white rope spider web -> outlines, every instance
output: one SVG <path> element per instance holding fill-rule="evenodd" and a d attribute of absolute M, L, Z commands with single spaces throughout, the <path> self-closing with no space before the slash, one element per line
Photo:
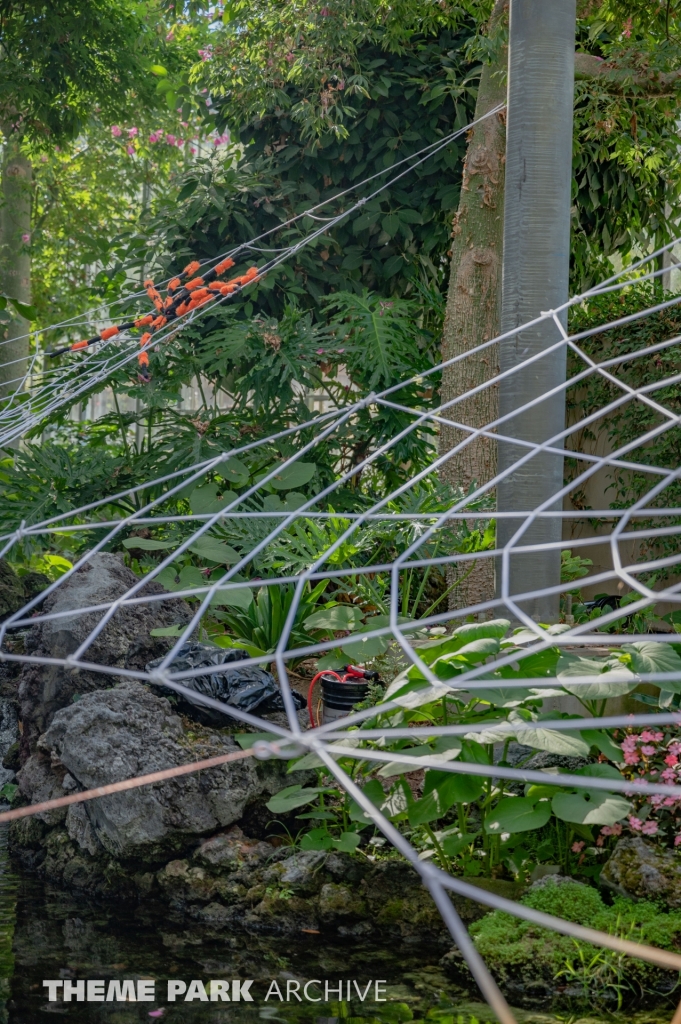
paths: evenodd
<path fill-rule="evenodd" d="M 631 614 L 663 601 L 681 605 L 681 584 L 673 582 L 654 592 L 639 576 L 653 568 L 676 566 L 678 557 L 631 562 L 624 553 L 626 543 L 681 535 L 681 508 L 652 505 L 681 475 L 681 470 L 638 461 L 635 453 L 657 437 L 680 427 L 680 417 L 657 399 L 655 393 L 681 380 L 681 372 L 634 389 L 620 376 L 624 364 L 676 348 L 680 337 L 666 338 L 646 348 L 596 361 L 579 346 L 586 338 L 656 313 L 681 301 L 675 297 L 628 317 L 569 337 L 561 325 L 559 309 L 546 312 L 539 320 L 552 319 L 560 329 L 556 343 L 536 360 L 566 347 L 582 365 L 581 371 L 551 393 L 558 394 L 598 374 L 619 389 L 613 400 L 539 445 L 508 437 L 501 417 L 477 429 L 457 418 L 457 407 L 475 394 L 528 367 L 529 359 L 433 411 L 411 405 L 402 397 L 410 380 L 257 441 L 35 525 L 19 524 L 0 535 L 0 556 L 10 555 L 15 544 L 59 532 L 84 535 L 93 540 L 90 548 L 70 571 L 0 625 L 0 659 L 17 663 L 61 666 L 162 685 L 281 738 L 255 744 L 255 756 L 268 757 L 314 752 L 336 780 L 419 873 L 481 989 L 500 1021 L 509 1024 L 515 1019 L 447 895 L 450 891 L 564 934 L 679 971 L 681 956 L 561 920 L 485 891 L 419 858 L 417 851 L 336 762 L 339 756 L 380 764 L 396 757 L 374 744 L 385 739 L 484 734 L 486 743 L 509 736 L 507 722 L 399 728 L 384 717 L 404 706 L 399 698 L 380 704 L 381 724 L 358 732 L 352 730 L 378 716 L 375 707 L 306 731 L 301 729 L 288 675 L 290 661 L 338 649 L 346 641 L 339 638 L 302 646 L 290 641 L 296 613 L 307 585 L 326 578 L 340 581 L 364 573 L 383 573 L 391 577 L 389 622 L 361 635 L 390 637 L 401 651 L 405 666 L 414 665 L 435 692 L 489 690 L 490 665 L 483 663 L 462 672 L 454 683 L 440 680 L 419 654 L 414 631 L 464 620 L 470 615 L 508 615 L 530 631 L 527 650 L 535 653 L 549 647 L 601 647 L 604 637 L 587 622 L 549 634 L 521 610 L 524 596 L 511 590 L 510 558 L 528 558 L 548 545 L 523 544 L 523 535 L 538 518 L 556 516 L 581 522 L 584 511 L 555 512 L 555 503 L 602 470 L 615 469 L 642 472 L 653 479 L 644 496 L 624 509 L 589 510 L 589 517 L 617 520 L 609 538 L 612 567 L 585 579 L 584 584 L 621 582 L 641 596 L 627 608 Z M 519 460 L 529 460 L 546 451 L 578 458 L 586 468 L 541 506 L 511 513 L 523 522 L 505 548 L 473 554 L 428 555 L 427 542 L 456 521 L 499 517 L 504 512 L 469 510 L 472 500 L 492 495 L 501 473 L 438 514 L 401 514 L 390 509 L 453 455 L 434 457 L 429 466 L 361 512 L 335 515 L 348 522 L 337 538 L 300 574 L 245 581 L 237 578 L 289 528 L 307 518 L 329 518 L 328 502 L 345 481 L 391 451 L 403 437 L 423 426 L 447 423 L 464 435 L 454 453 L 482 436 L 505 440 L 520 447 Z M 174 662 L 183 644 L 191 637 L 216 595 L 244 588 L 278 587 L 285 583 L 295 586 L 295 595 L 276 652 L 241 661 L 243 666 L 275 662 L 288 720 L 286 729 L 187 689 L 186 684 L 206 669 L 174 670 Z M 112 603 L 78 609 L 82 615 L 97 615 L 97 624 L 78 649 L 62 659 L 14 653 L 5 645 L 9 631 L 75 612 L 40 612 L 39 605 L 95 554 L 128 535 L 133 528 L 161 526 L 171 520 L 187 528 L 183 541 L 135 585 Z M 253 503 L 277 474 L 301 461 L 327 438 L 340 436 L 362 408 L 398 410 L 411 416 L 411 423 L 297 508 L 283 511 L 254 510 Z M 99 663 L 91 652 L 96 639 L 122 608 L 189 598 L 197 602 L 191 618 L 154 672 L 128 670 Z M 401 573 L 430 565 L 464 567 L 473 560 L 492 558 L 500 568 L 499 596 L 477 606 L 448 611 L 404 622 L 400 615 Z M 216 582 L 159 595 L 143 594 L 145 585 L 215 527 L 234 527 L 245 517 L 258 519 L 270 528 Z M 167 516 L 163 503 L 220 470 L 228 460 L 285 438 L 296 445 L 296 452 L 215 513 Z M 405 542 L 395 559 L 335 569 L 332 556 L 368 524 L 399 520 L 423 524 L 415 539 Z M 565 445 L 570 437 L 630 403 L 640 403 L 657 414 L 657 423 L 603 456 Z M 530 783 L 546 781 L 546 775 L 538 771 L 399 754 L 401 762 L 414 767 Z M 680 711 L 643 715 L 611 715 L 579 720 L 558 718 L 526 723 L 526 733 L 550 726 L 554 731 L 681 722 Z M 567 304 L 654 279 L 661 271 L 642 272 L 654 255 Z M 561 783 L 613 793 L 631 791 L 632 782 L 565 774 Z M 114 498 L 135 495 L 137 510 L 116 520 L 101 521 L 99 514 Z M 7 416 L 7 436 L 19 433 L 53 407 L 48 403 L 28 415 Z M 504 688 L 552 690 L 556 680 L 532 677 L 504 680 Z M 637 791 L 681 798 L 681 786 L 647 781 Z M 677 672 L 637 672 L 636 680 L 661 685 L 678 680 Z M 103 378 L 122 360 L 135 358 L 136 353 L 116 350 L 96 370 Z M 608 637 L 611 643 L 651 640 L 649 634 L 614 633 Z M 604 539 L 599 535 L 570 542 L 582 554 Z M 472 358 L 500 343 L 497 337 L 449 363 Z M 493 663 L 495 671 L 517 660 L 519 655 L 501 653 Z M 622 612 L 614 608 L 599 619 L 599 627 L 622 619 Z M 596 674 L 571 677 L 571 686 L 592 686 Z M 569 591 L 572 583 L 533 592 L 534 597 Z M 64 387 L 57 401 L 72 401 L 77 391 Z M 663 525 L 637 528 L 637 522 L 657 517 Z M 632 679 L 625 671 L 608 674 L 611 681 Z M 93 380 L 85 375 L 73 387 L 88 386 Z M 661 644 L 676 639 L 671 633 L 656 638 Z M 441 365 L 419 376 L 418 381 L 443 369 Z"/>

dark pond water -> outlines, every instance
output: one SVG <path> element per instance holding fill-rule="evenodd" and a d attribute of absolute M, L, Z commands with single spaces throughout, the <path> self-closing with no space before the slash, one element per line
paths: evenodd
<path fill-rule="evenodd" d="M 442 951 L 420 946 L 381 947 L 367 942 L 329 943 L 312 934 L 299 939 L 222 932 L 218 939 L 175 919 L 158 900 L 141 905 L 94 901 L 49 887 L 30 875 L 18 874 L 7 858 L 4 833 L 0 833 L 0 1024 L 45 1024 L 55 1018 L 79 1024 L 133 1024 L 158 1020 L 172 1024 L 254 1024 L 269 1021 L 296 1024 L 405 1024 L 410 1021 L 432 1024 L 487 1024 L 495 1019 L 484 1005 L 464 999 L 437 966 Z M 154 979 L 156 998 L 153 1002 L 77 1002 L 50 1001 L 43 980 L 91 980 L 116 981 Z M 252 1002 L 216 1002 L 167 1000 L 167 979 L 180 979 L 189 986 L 194 978 L 208 986 L 209 979 L 251 979 Z M 671 1016 L 668 1010 L 625 1017 L 536 1014 L 518 1011 L 518 1024 L 598 1024 L 605 1020 L 615 1023 L 660 1024 Z M 293 993 L 313 978 L 330 985 L 329 1001 L 297 1003 Z M 385 1001 L 376 1001 L 375 987 L 370 988 L 363 1001 L 356 997 L 354 981 L 364 995 L 368 982 L 383 982 L 380 992 Z M 290 981 L 291 1002 L 279 1002 L 275 990 L 265 999 L 274 980 L 284 996 Z M 307 990 L 312 998 L 321 994 L 314 985 Z M 348 982 L 354 998 L 346 999 Z"/>

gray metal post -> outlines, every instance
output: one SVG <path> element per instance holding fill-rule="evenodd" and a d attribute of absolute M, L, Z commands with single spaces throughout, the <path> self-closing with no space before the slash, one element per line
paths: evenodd
<path fill-rule="evenodd" d="M 502 333 L 564 303 L 568 297 L 576 0 L 511 0 L 505 209 L 501 323 Z M 497 503 L 500 511 L 531 510 L 546 500 L 563 485 L 563 458 L 541 453 L 497 484 Z M 566 362 L 564 349 L 561 354 L 552 353 L 500 382 L 499 411 L 502 417 L 565 381 Z M 564 395 L 559 395 L 512 418 L 499 429 L 507 435 L 540 443 L 564 429 L 565 413 Z M 517 594 L 558 584 L 560 577 L 560 552 L 511 555 L 510 564 L 510 594 Z M 500 364 L 502 371 L 545 349 L 560 337 L 556 324 L 549 321 L 500 344 Z M 561 521 L 544 519 L 533 524 L 519 543 L 530 544 L 561 541 Z M 558 597 L 523 601 L 520 606 L 537 621 L 555 621 L 558 616 Z M 499 441 L 498 466 L 500 473 L 519 459 L 527 450 Z M 496 530 L 499 547 L 511 538 L 523 519 L 500 519 Z"/>

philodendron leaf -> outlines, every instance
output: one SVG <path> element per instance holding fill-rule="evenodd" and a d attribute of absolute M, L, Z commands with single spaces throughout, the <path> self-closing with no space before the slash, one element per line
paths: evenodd
<path fill-rule="evenodd" d="M 642 674 L 665 673 L 676 673 L 676 678 L 667 679 L 657 684 L 666 691 L 681 693 L 681 658 L 670 644 L 652 641 L 645 641 L 624 645 L 620 648 L 621 656 L 628 656 L 629 663 L 633 672 Z"/>
<path fill-rule="evenodd" d="M 578 793 L 557 793 L 552 800 L 552 809 L 554 814 L 562 820 L 579 824 L 594 825 L 612 825 L 627 815 L 631 808 L 631 804 L 625 798 L 601 791 L 582 791 Z"/>
<path fill-rule="evenodd" d="M 357 847 L 360 844 L 361 838 L 359 834 L 354 832 L 343 832 L 339 838 L 332 841 L 332 848 L 341 852 L 352 853 Z"/>
<path fill-rule="evenodd" d="M 272 796 L 265 806 L 273 813 L 278 814 L 286 813 L 299 807 L 309 803 L 318 797 L 320 793 L 329 792 L 329 789 L 316 787 L 310 788 L 304 788 L 299 784 L 281 790 Z"/>
<path fill-rule="evenodd" d="M 609 661 L 605 662 L 594 659 L 577 657 L 569 654 L 561 654 L 557 668 L 557 678 L 566 691 L 584 700 L 602 699 L 626 695 L 638 685 L 638 678 L 622 663 Z M 585 677 L 594 676 L 593 682 L 581 683 L 571 682 L 571 677 Z M 603 671 L 611 667 L 614 671 Z"/>
<path fill-rule="evenodd" d="M 362 610 L 353 605 L 343 604 L 338 604 L 329 608 L 324 608 L 307 617 L 304 622 L 305 629 L 324 629 L 334 631 L 357 630 L 362 624 Z"/>
<path fill-rule="evenodd" d="M 475 833 L 453 834 L 445 836 L 440 840 L 440 844 L 445 853 L 449 857 L 455 857 L 471 844 L 477 837 L 481 833 L 477 832 Z"/>
<path fill-rule="evenodd" d="M 454 803 L 469 803 L 479 798 L 484 791 L 484 780 L 476 776 L 450 773 L 433 770 L 427 770 L 424 783 L 424 796 L 419 800 L 411 804 L 407 811 L 410 824 L 414 826 L 436 820 L 444 815 Z"/>
<path fill-rule="evenodd" d="M 269 482 L 271 486 L 278 490 L 291 490 L 305 485 L 311 480 L 315 473 L 317 468 L 314 463 L 295 462 L 281 468 Z"/>
<path fill-rule="evenodd" d="M 233 564 L 238 561 L 240 557 L 234 549 L 216 538 L 209 536 L 200 536 L 189 546 L 189 550 L 200 557 L 222 564 Z"/>
<path fill-rule="evenodd" d="M 247 611 L 253 602 L 253 592 L 251 587 L 233 587 L 229 589 L 221 589 L 217 590 L 210 602 L 211 607 L 235 607 Z"/>
<path fill-rule="evenodd" d="M 551 815 L 551 803 L 547 800 L 533 799 L 529 797 L 510 797 L 500 800 L 496 807 L 486 817 L 484 823 L 484 830 L 490 834 L 500 834 L 506 832 L 520 832 L 533 830 L 543 827 L 548 821 Z"/>
<path fill-rule="evenodd" d="M 386 796 L 382 786 L 378 779 L 370 779 L 363 788 L 363 794 L 379 809 L 384 802 Z M 354 799 L 350 799 L 350 820 L 367 824 L 372 821 L 370 815 L 365 812 Z"/>
<path fill-rule="evenodd" d="M 179 542 L 178 541 L 150 539 L 139 537 L 131 537 L 122 541 L 123 545 L 126 549 L 153 550 L 165 550 L 177 547 Z"/>
<path fill-rule="evenodd" d="M 555 754 L 567 756 L 588 756 L 590 745 L 578 734 L 559 731 L 545 728 L 538 724 L 536 728 L 527 728 L 527 721 L 515 712 L 510 712 L 509 717 L 509 722 L 514 728 L 516 738 L 519 743 Z"/>
<path fill-rule="evenodd" d="M 462 745 L 459 741 L 458 744 L 451 744 L 448 749 L 443 749 L 437 752 L 427 745 L 420 745 L 415 747 L 403 749 L 400 753 L 415 758 L 425 757 L 435 761 L 445 762 L 456 759 L 461 751 Z M 378 773 L 379 777 L 387 778 L 404 773 L 418 770 L 418 764 L 401 762 L 396 760 L 384 766 Z"/>
<path fill-rule="evenodd" d="M 328 832 L 326 828 L 322 827 L 311 831 L 302 836 L 300 846 L 301 850 L 329 850 L 333 848 L 333 838 Z"/>

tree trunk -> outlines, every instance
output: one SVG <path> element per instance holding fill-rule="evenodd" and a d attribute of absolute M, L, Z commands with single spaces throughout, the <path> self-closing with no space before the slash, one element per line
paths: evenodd
<path fill-rule="evenodd" d="M 450 280 L 443 334 L 442 357 L 444 361 L 471 350 L 499 333 L 502 252 L 503 248 L 505 136 L 505 115 L 503 111 L 480 123 L 471 133 L 466 156 L 458 211 L 453 221 Z M 440 473 L 442 481 L 467 490 L 473 482 L 480 486 L 496 474 L 496 442 L 489 438 L 478 438 L 454 455 L 442 467 Z M 462 360 L 444 369 L 441 392 L 443 405 L 493 376 L 497 373 L 498 355 L 496 345 L 477 357 Z M 494 599 L 494 570 L 492 559 L 481 559 L 450 595 L 450 609 Z M 478 92 L 475 115 L 476 120 L 506 100 L 506 73 L 507 49 L 503 46 L 493 63 L 484 66 Z M 471 427 L 483 427 L 497 418 L 498 390 L 493 386 L 451 407 L 442 414 Z M 439 446 L 441 456 L 464 440 L 469 433 L 441 424 Z M 492 30 L 507 15 L 509 0 L 497 0 L 489 23 Z M 454 567 L 450 572 L 449 585 L 463 573 Z"/>
<path fill-rule="evenodd" d="M 2 206 L 0 210 L 0 291 L 27 305 L 31 302 L 31 272 L 30 245 L 32 168 L 28 159 L 20 152 L 19 142 L 6 142 L 2 173 Z M 30 323 L 8 306 L 7 312 L 12 314 L 12 322 L 0 327 L 0 340 L 4 342 L 0 347 L 0 397 L 12 393 L 27 370 L 29 349 L 27 334 Z"/>

